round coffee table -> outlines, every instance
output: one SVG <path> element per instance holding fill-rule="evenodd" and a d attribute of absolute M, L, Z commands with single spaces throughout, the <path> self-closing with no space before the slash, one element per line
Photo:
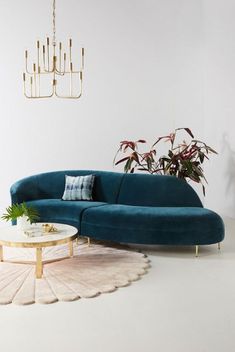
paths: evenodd
<path fill-rule="evenodd" d="M 63 244 L 68 243 L 69 249 L 69 256 L 72 257 L 73 255 L 73 241 L 78 237 L 78 231 L 75 227 L 68 225 L 55 223 L 51 224 L 54 225 L 58 231 L 53 233 L 44 233 L 43 232 L 42 223 L 38 223 L 30 226 L 30 231 L 37 233 L 42 233 L 44 234 L 40 236 L 34 237 L 29 237 L 24 235 L 23 231 L 18 230 L 17 226 L 13 226 L 2 228 L 0 230 L 0 262 L 4 261 L 3 254 L 3 246 L 11 247 L 32 248 L 36 248 L 36 269 L 35 273 L 37 278 L 42 278 L 43 270 L 42 252 L 42 248 L 46 247 L 55 246 Z"/>

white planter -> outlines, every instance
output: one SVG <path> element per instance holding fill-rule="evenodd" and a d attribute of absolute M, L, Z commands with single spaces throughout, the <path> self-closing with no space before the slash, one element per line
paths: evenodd
<path fill-rule="evenodd" d="M 28 229 L 29 229 L 30 225 L 30 223 L 31 222 L 27 221 L 28 217 L 24 215 L 18 218 L 17 219 L 17 229 L 20 231 L 24 231 Z"/>

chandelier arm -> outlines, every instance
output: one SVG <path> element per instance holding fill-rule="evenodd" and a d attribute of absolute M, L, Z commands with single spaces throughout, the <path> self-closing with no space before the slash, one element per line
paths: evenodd
<path fill-rule="evenodd" d="M 25 72 L 29 75 L 33 75 L 33 72 L 31 72 L 26 68 Z"/>
<path fill-rule="evenodd" d="M 26 49 L 25 54 L 25 70 L 28 74 L 32 75 L 33 73 L 28 70 L 28 53 Z"/>
<path fill-rule="evenodd" d="M 55 90 L 53 89 L 51 94 L 47 95 L 37 96 L 30 95 L 30 96 L 26 93 L 26 89 L 24 86 L 24 96 L 29 99 L 35 99 L 46 98 L 50 98 L 54 96 L 55 94 Z"/>
<path fill-rule="evenodd" d="M 46 98 L 50 98 L 54 95 L 55 95 L 54 89 L 53 89 L 51 94 L 47 95 L 39 96 L 28 95 L 26 92 L 26 88 L 24 85 L 24 96 L 29 99 L 35 99 Z"/>
<path fill-rule="evenodd" d="M 55 72 L 57 75 L 64 76 L 66 74 L 71 74 L 71 71 L 58 71 L 56 68 Z M 80 72 L 84 72 L 82 70 L 76 71 L 75 72 L 73 69 L 72 74 L 80 74 Z"/>
<path fill-rule="evenodd" d="M 55 96 L 59 98 L 66 99 L 79 99 L 82 95 L 82 93 L 81 93 L 77 96 L 64 96 L 60 95 L 57 93 L 55 93 Z"/>
<path fill-rule="evenodd" d="M 56 72 L 55 70 L 56 75 L 61 76 L 66 76 L 64 75 L 68 72 L 64 72 L 56 70 Z"/>
<path fill-rule="evenodd" d="M 52 70 L 50 71 L 40 71 L 40 74 L 51 74 L 55 71 Z M 28 69 L 27 69 L 25 71 L 28 75 L 32 75 L 35 73 L 33 72 L 28 71 Z"/>
<path fill-rule="evenodd" d="M 34 95 L 36 98 L 37 94 L 37 85 L 36 72 L 34 72 L 33 75 L 33 81 L 34 85 L 33 83 L 34 89 Z"/>
<path fill-rule="evenodd" d="M 45 75 L 54 73 L 54 71 L 52 70 L 50 71 L 40 71 L 40 74 L 45 74 Z"/>
<path fill-rule="evenodd" d="M 29 96 L 25 93 L 24 92 L 24 96 L 29 99 L 42 99 L 40 98 L 44 99 L 53 97 L 54 93 L 50 94 L 52 95 L 44 96 L 36 96 L 38 97 L 33 96 Z"/>
<path fill-rule="evenodd" d="M 55 48 L 56 42 L 56 0 L 53 0 L 53 45 Z"/>
<path fill-rule="evenodd" d="M 52 87 L 52 93 L 48 95 L 40 95 L 40 73 L 38 78 L 39 78 L 38 82 L 39 84 L 38 86 L 39 92 L 38 96 L 35 88 L 35 94 L 33 94 L 33 85 L 37 86 L 36 85 L 36 81 L 33 78 L 33 76 L 30 76 L 30 95 L 27 94 L 26 89 L 26 75 L 27 74 L 23 73 L 23 91 L 26 98 L 31 99 L 48 98 L 53 97 L 51 96 L 55 95 L 55 88 L 53 84 Z"/>
<path fill-rule="evenodd" d="M 52 70 L 48 71 L 44 69 L 42 72 L 40 69 L 40 74 L 50 74 L 54 72 L 54 70 Z M 29 71 L 28 68 L 29 67 L 26 67 L 25 71 L 28 75 L 32 75 L 35 73 L 33 71 Z M 77 71 L 76 73 L 78 73 Z"/>
<path fill-rule="evenodd" d="M 68 99 L 79 99 L 82 95 L 82 80 L 80 80 L 80 92 L 78 95 L 70 96 L 66 96 L 60 95 L 57 93 L 56 84 L 55 87 L 55 96 L 59 98 Z"/>
<path fill-rule="evenodd" d="M 44 70 L 43 72 L 47 74 L 49 73 L 53 73 L 53 69 L 50 70 L 49 67 L 49 55 L 48 58 L 48 64 L 47 62 L 48 69 L 46 69 L 45 59 L 43 62 Z"/>
<path fill-rule="evenodd" d="M 29 71 L 28 66 L 28 54 L 26 50 L 25 54 L 26 52 L 25 59 L 25 72 L 30 75 L 33 75 L 35 73 L 32 71 L 33 72 Z"/>

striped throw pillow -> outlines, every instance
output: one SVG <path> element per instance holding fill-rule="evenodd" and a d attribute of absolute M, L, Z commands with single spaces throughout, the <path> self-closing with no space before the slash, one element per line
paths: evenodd
<path fill-rule="evenodd" d="M 88 200 L 88 201 L 92 200 L 92 192 L 94 183 L 95 175 L 79 176 L 75 177 L 66 175 L 65 178 L 65 188 L 64 193 L 62 199 L 65 200 Z"/>

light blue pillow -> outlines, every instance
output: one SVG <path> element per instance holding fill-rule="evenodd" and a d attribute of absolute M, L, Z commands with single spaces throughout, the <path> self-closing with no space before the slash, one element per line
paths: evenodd
<path fill-rule="evenodd" d="M 93 200 L 92 195 L 93 188 L 95 177 L 94 175 L 80 176 L 75 176 L 77 177 L 65 175 L 65 188 L 64 193 L 62 197 L 63 200 L 89 200 L 87 201 Z"/>

